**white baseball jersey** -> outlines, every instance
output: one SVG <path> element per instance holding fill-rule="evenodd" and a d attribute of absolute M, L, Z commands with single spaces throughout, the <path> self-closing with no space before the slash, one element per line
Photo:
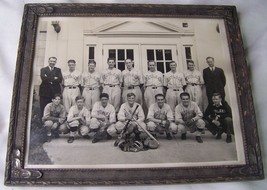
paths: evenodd
<path fill-rule="evenodd" d="M 202 75 L 200 71 L 196 70 L 192 71 L 188 70 L 184 72 L 185 79 L 186 83 L 200 84 L 204 84 L 203 76 Z"/>
<path fill-rule="evenodd" d="M 63 78 L 63 82 L 64 86 L 77 86 L 81 84 L 82 80 L 82 73 L 79 71 L 78 70 L 74 70 L 73 72 L 68 71 L 64 71 L 62 74 Z"/>
<path fill-rule="evenodd" d="M 101 74 L 100 83 L 106 85 L 120 85 L 122 82 L 122 78 L 121 71 L 119 69 L 115 68 L 111 69 L 108 69 L 104 70 Z"/>
<path fill-rule="evenodd" d="M 137 86 L 144 83 L 142 74 L 141 73 L 141 72 L 133 68 L 130 72 L 128 69 L 124 69 L 126 70 L 122 71 L 122 75 L 124 84 L 124 86 Z"/>
<path fill-rule="evenodd" d="M 164 86 L 165 86 L 172 89 L 177 89 L 181 88 L 185 85 L 186 85 L 185 79 L 183 74 L 179 72 L 172 73 L 174 72 L 170 71 L 166 73 L 164 77 Z"/>
<path fill-rule="evenodd" d="M 68 114 L 67 121 L 69 121 L 73 118 L 75 117 L 79 117 L 79 116 L 85 119 L 86 123 L 89 123 L 90 121 L 91 116 L 89 111 L 84 106 L 80 111 L 77 106 L 78 105 L 75 105 L 71 107 Z"/>
<path fill-rule="evenodd" d="M 148 115 L 147 114 L 147 119 L 150 120 L 154 118 L 155 119 L 162 119 L 166 118 L 168 120 L 173 121 L 174 119 L 173 113 L 169 105 L 165 103 L 164 104 L 162 108 L 159 107 L 157 103 L 152 104 L 149 108 Z"/>
<path fill-rule="evenodd" d="M 111 123 L 115 123 L 116 121 L 116 114 L 114 106 L 112 106 L 109 102 L 106 107 L 103 107 L 101 103 L 102 102 L 96 102 L 93 107 L 92 112 L 92 114 L 91 114 L 94 119 L 97 116 L 105 116 Z"/>
<path fill-rule="evenodd" d="M 86 87 L 95 88 L 100 86 L 100 80 L 101 76 L 100 73 L 99 73 L 95 71 L 96 72 L 90 73 L 91 72 L 86 72 L 82 74 L 82 86 Z"/>
<path fill-rule="evenodd" d="M 146 87 L 150 86 L 161 87 L 163 86 L 163 74 L 159 71 L 157 71 L 153 72 L 149 71 L 145 73 L 144 76 L 144 83 Z"/>
<path fill-rule="evenodd" d="M 183 104 L 181 103 L 176 106 L 175 111 L 175 120 L 178 121 L 182 119 L 184 121 L 190 120 L 190 119 L 194 118 L 195 121 L 203 117 L 203 113 L 201 112 L 199 107 L 198 106 L 195 102 L 191 101 L 188 106 L 188 107 L 183 106 Z"/>
<path fill-rule="evenodd" d="M 137 105 L 139 105 L 139 106 L 135 112 L 135 115 L 134 113 L 133 118 L 137 120 L 138 121 L 143 122 L 145 118 L 145 116 L 142 108 L 140 104 L 136 103 L 134 103 L 133 107 L 130 107 L 128 103 L 128 102 L 122 104 L 118 114 L 118 120 L 123 122 L 125 121 L 127 116 L 133 114 L 134 110 L 135 110 Z"/>
<path fill-rule="evenodd" d="M 52 102 L 47 104 L 44 110 L 44 114 L 43 115 L 42 120 L 45 121 L 49 120 L 49 117 L 54 117 L 59 118 L 63 120 L 66 118 L 66 112 L 64 106 L 62 104 L 56 105 Z"/>

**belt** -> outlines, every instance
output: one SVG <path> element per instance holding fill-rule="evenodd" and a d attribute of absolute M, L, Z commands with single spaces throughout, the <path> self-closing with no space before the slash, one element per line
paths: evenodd
<path fill-rule="evenodd" d="M 199 84 L 189 84 L 192 86 L 197 86 Z"/>
<path fill-rule="evenodd" d="M 171 89 L 174 91 L 182 91 L 182 89 Z"/>
<path fill-rule="evenodd" d="M 94 87 L 86 87 L 86 89 L 91 90 L 96 90 L 97 88 L 98 87 L 92 88 Z"/>
<path fill-rule="evenodd" d="M 125 88 L 129 89 L 133 89 L 138 86 L 129 86 Z"/>
<path fill-rule="evenodd" d="M 74 86 L 70 87 L 72 86 L 66 88 L 72 89 L 76 89 L 78 87 Z"/>
<path fill-rule="evenodd" d="M 118 85 L 110 85 L 106 84 L 103 86 L 115 87 Z"/>

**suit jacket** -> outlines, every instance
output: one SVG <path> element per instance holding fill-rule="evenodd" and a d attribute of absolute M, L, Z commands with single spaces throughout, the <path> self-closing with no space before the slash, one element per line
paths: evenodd
<path fill-rule="evenodd" d="M 203 78 L 205 83 L 207 95 L 210 96 L 214 93 L 220 93 L 224 98 L 225 94 L 224 87 L 226 83 L 226 79 L 224 73 L 224 72 L 221 68 L 215 67 L 215 70 L 213 71 L 211 71 L 209 67 L 203 70 Z"/>
<path fill-rule="evenodd" d="M 50 70 L 50 68 L 48 66 L 41 69 L 41 76 L 42 82 L 40 86 L 39 93 L 40 96 L 46 97 L 50 97 L 52 98 L 56 93 L 60 93 L 61 95 L 61 88 L 60 84 L 62 81 L 62 76 L 61 69 L 59 68 L 54 67 L 53 70 Z M 57 77 L 56 79 L 54 78 Z"/>

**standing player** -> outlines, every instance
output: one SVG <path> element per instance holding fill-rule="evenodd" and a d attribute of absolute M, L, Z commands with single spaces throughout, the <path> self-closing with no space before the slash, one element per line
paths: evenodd
<path fill-rule="evenodd" d="M 142 93 L 140 89 L 143 85 L 143 77 L 141 73 L 137 70 L 133 68 L 133 64 L 134 64 L 132 59 L 126 59 L 125 62 L 126 68 L 123 72 L 122 70 L 123 84 L 124 87 L 122 96 L 123 100 L 123 102 L 126 102 L 128 93 L 133 93 L 136 95 L 136 99 L 137 103 L 142 104 Z"/>
<path fill-rule="evenodd" d="M 114 127 L 110 127 L 107 131 L 111 134 L 121 133 L 121 131 L 123 131 L 128 120 L 130 120 L 130 122 L 127 127 L 126 131 L 126 135 L 128 135 L 129 136 L 124 138 L 128 138 L 133 132 L 135 135 L 135 140 L 139 141 L 140 139 L 140 135 L 141 131 L 143 131 L 139 125 L 140 125 L 144 128 L 146 128 L 146 126 L 144 122 L 145 116 L 142 108 L 140 104 L 136 103 L 136 97 L 134 93 L 128 93 L 127 96 L 127 102 L 122 104 L 120 110 L 118 114 L 118 120 L 119 120 Z M 135 108 L 136 110 L 134 114 L 134 112 Z"/>
<path fill-rule="evenodd" d="M 201 72 L 195 69 L 195 65 L 193 61 L 189 59 L 188 64 L 188 70 L 184 72 L 185 79 L 186 83 L 186 90 L 184 91 L 188 92 L 192 101 L 196 102 L 200 109 L 201 107 L 202 109 L 202 86 L 204 83 L 204 81 Z"/>
<path fill-rule="evenodd" d="M 120 108 L 121 94 L 122 75 L 120 70 L 115 68 L 115 58 L 108 58 L 107 62 L 108 66 L 108 69 L 104 70 L 101 74 L 100 83 L 102 84 L 103 88 L 103 93 L 107 93 L 108 94 L 110 99 L 109 100 L 111 104 L 115 107 L 116 112 L 118 112 Z"/>
<path fill-rule="evenodd" d="M 181 103 L 176 106 L 175 111 L 175 121 L 178 126 L 178 130 L 180 130 L 182 134 L 180 139 L 185 140 L 186 138 L 187 127 L 190 131 L 192 133 L 196 131 L 196 139 L 198 143 L 203 143 L 203 141 L 201 137 L 201 133 L 205 127 L 205 123 L 202 119 L 203 115 L 200 109 L 196 103 L 191 101 L 189 93 L 185 92 L 184 92 L 180 94 L 181 102 Z"/>
<path fill-rule="evenodd" d="M 75 98 L 81 94 L 80 91 L 80 87 L 82 79 L 81 72 L 76 70 L 75 69 L 76 65 L 76 61 L 74 60 L 69 60 L 68 63 L 69 70 L 64 72 L 63 73 L 63 84 L 64 88 L 63 93 L 63 105 L 64 105 L 67 112 L 69 112 L 70 107 L 74 105 L 75 103 Z"/>
<path fill-rule="evenodd" d="M 99 101 L 100 91 L 99 86 L 100 88 L 100 75 L 99 73 L 95 71 L 96 63 L 94 60 L 90 60 L 88 64 L 88 72 L 83 73 L 82 78 L 82 86 L 84 87 L 82 95 L 85 99 L 85 107 L 90 111 L 91 111 L 95 102 Z"/>
<path fill-rule="evenodd" d="M 156 132 L 158 132 L 162 135 L 165 131 L 167 139 L 170 140 L 172 139 L 171 132 L 175 132 L 177 131 L 177 127 L 174 122 L 174 119 L 173 112 L 168 104 L 164 103 L 165 101 L 165 96 L 162 94 L 158 94 L 155 96 L 156 102 L 149 107 L 147 118 L 149 122 L 147 124 L 148 131 L 150 131 L 153 136 L 156 136 Z"/>
<path fill-rule="evenodd" d="M 66 112 L 64 107 L 61 103 L 61 99 L 62 99 L 60 94 L 55 94 L 53 99 L 52 97 L 52 102 L 47 104 L 44 110 L 44 114 L 42 118 L 42 120 L 46 129 L 47 133 L 47 142 L 50 142 L 52 139 L 52 135 L 54 135 L 56 137 L 60 136 L 59 135 L 59 129 L 60 125 L 65 125 L 64 123 L 66 119 Z"/>
<path fill-rule="evenodd" d="M 116 115 L 115 108 L 109 102 L 108 104 L 109 99 L 109 95 L 105 93 L 102 93 L 100 96 L 100 101 L 95 103 L 92 110 L 92 118 L 90 124 L 90 131 L 95 131 L 96 133 L 92 141 L 92 143 L 95 143 L 105 138 L 105 136 L 108 140 L 112 138 L 113 137 L 109 134 L 110 132 L 109 128 L 114 128 L 115 126 L 114 127 L 116 120 Z"/>
<path fill-rule="evenodd" d="M 180 102 L 180 95 L 183 91 L 183 86 L 185 86 L 186 85 L 184 75 L 176 70 L 177 66 L 176 62 L 172 61 L 171 60 L 170 65 L 171 70 L 167 73 L 165 74 L 164 79 L 164 85 L 167 89 L 168 88 L 166 95 L 166 101 L 167 103 L 171 108 L 174 113 L 175 106 Z"/>
<path fill-rule="evenodd" d="M 220 93 L 223 101 L 224 99 L 225 101 L 225 94 L 224 87 L 226 83 L 226 79 L 224 73 L 224 72 L 221 68 L 215 67 L 214 62 L 214 58 L 212 57 L 208 57 L 207 56 L 206 61 L 209 66 L 209 67 L 204 69 L 203 72 L 203 76 L 206 88 L 206 92 L 208 99 L 209 104 L 211 104 L 213 103 L 212 98 L 213 93 Z"/>
<path fill-rule="evenodd" d="M 144 74 L 144 84 L 146 89 L 145 90 L 144 97 L 147 108 L 149 108 L 154 102 L 155 104 L 155 98 L 154 98 L 156 94 L 163 94 L 163 74 L 159 71 L 156 70 L 156 62 L 152 60 L 149 60 L 148 63 L 149 70 L 148 72 Z"/>
<path fill-rule="evenodd" d="M 61 88 L 60 84 L 62 81 L 62 76 L 61 69 L 56 67 L 55 66 L 57 62 L 57 58 L 55 57 L 50 57 L 48 60 L 48 66 L 41 69 L 41 74 L 40 74 L 42 82 L 39 89 L 40 102 L 40 106 L 41 116 L 43 116 L 43 112 L 46 105 L 51 102 L 51 101 L 54 97 L 55 94 L 60 93 L 61 93 Z"/>
<path fill-rule="evenodd" d="M 87 137 L 89 132 L 90 118 L 91 118 L 90 113 L 84 106 L 84 97 L 80 96 L 77 96 L 75 99 L 76 104 L 71 107 L 68 114 L 67 121 L 68 125 L 70 129 L 70 135 L 67 142 L 70 143 L 71 143 L 74 141 L 74 137 L 78 130 L 83 137 Z"/>

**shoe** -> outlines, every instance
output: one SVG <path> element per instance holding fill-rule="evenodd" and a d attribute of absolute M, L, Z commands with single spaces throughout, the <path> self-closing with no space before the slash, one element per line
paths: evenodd
<path fill-rule="evenodd" d="M 221 139 L 222 137 L 222 132 L 218 132 L 216 138 L 217 139 Z"/>
<path fill-rule="evenodd" d="M 196 141 L 199 143 L 203 143 L 203 141 L 201 137 L 200 136 L 196 136 Z"/>
<path fill-rule="evenodd" d="M 111 135 L 107 133 L 107 137 L 106 138 L 107 140 L 111 140 L 112 138 L 112 136 Z"/>
<path fill-rule="evenodd" d="M 182 140 L 186 140 L 187 136 L 186 138 L 186 133 L 183 133 L 181 136 L 181 137 Z"/>
<path fill-rule="evenodd" d="M 97 138 L 93 138 L 92 143 L 96 143 L 100 141 L 101 140 Z"/>
<path fill-rule="evenodd" d="M 52 136 L 47 136 L 47 138 L 46 142 L 48 142 L 48 143 L 52 141 Z"/>
<path fill-rule="evenodd" d="M 74 139 L 74 137 L 69 137 L 67 141 L 69 143 L 73 143 Z"/>
<path fill-rule="evenodd" d="M 55 132 L 54 135 L 55 138 L 59 138 L 60 136 L 58 132 Z"/>
<path fill-rule="evenodd" d="M 227 135 L 226 141 L 227 143 L 231 143 L 232 142 L 232 138 L 231 135 Z"/>
<path fill-rule="evenodd" d="M 213 131 L 209 131 L 211 132 L 213 136 L 217 135 L 217 133 L 214 129 Z"/>
<path fill-rule="evenodd" d="M 170 133 L 167 133 L 166 136 L 167 140 L 172 140 L 172 137 Z"/>

